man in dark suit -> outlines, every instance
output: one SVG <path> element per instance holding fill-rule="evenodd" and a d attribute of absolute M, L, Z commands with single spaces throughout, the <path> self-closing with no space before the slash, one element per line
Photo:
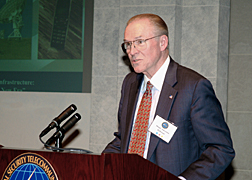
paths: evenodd
<path fill-rule="evenodd" d="M 225 122 L 220 104 L 209 81 L 199 74 L 192 70 L 182 66 L 177 63 L 169 56 L 168 41 L 168 29 L 166 24 L 159 16 L 151 14 L 141 14 L 131 18 L 126 25 L 124 36 L 124 42 L 122 45 L 123 50 L 128 56 L 135 72 L 131 72 L 125 77 L 122 87 L 118 114 L 119 128 L 115 134 L 115 139 L 107 145 L 102 153 L 129 153 L 129 147 L 133 137 L 133 133 L 136 122 L 138 109 L 148 81 L 153 85 L 152 92 L 152 103 L 149 115 L 149 129 L 146 133 L 146 141 L 143 154 L 137 153 L 166 170 L 182 179 L 193 180 L 216 179 L 227 167 L 231 162 L 235 155 L 229 130 Z M 157 125 L 165 122 L 166 126 L 160 126 L 161 131 L 170 135 L 170 138 L 165 138 L 155 133 L 155 130 L 151 130 L 150 125 L 156 123 Z M 172 127 L 176 130 L 166 133 L 167 126 Z"/>

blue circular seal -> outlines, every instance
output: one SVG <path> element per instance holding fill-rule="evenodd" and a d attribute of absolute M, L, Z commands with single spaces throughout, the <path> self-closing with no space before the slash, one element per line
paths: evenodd
<path fill-rule="evenodd" d="M 163 128 L 166 129 L 167 129 L 169 125 L 168 124 L 167 122 L 163 122 L 162 125 Z"/>
<path fill-rule="evenodd" d="M 47 160 L 45 159 L 41 156 L 37 154 L 33 153 L 25 153 L 18 156 L 14 159 L 12 161 L 8 166 L 5 171 L 2 177 L 2 180 L 8 179 L 9 180 L 58 180 L 57 176 L 54 170 Z"/>

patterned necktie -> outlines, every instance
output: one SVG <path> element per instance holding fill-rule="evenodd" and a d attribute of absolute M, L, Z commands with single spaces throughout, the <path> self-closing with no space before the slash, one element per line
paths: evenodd
<path fill-rule="evenodd" d="M 131 137 L 128 153 L 135 153 L 141 155 L 139 156 L 143 156 L 144 152 L 148 125 L 150 112 L 152 99 L 152 95 L 151 90 L 153 86 L 148 80 L 146 90 L 143 96 L 140 104 L 139 107 L 133 131 Z"/>

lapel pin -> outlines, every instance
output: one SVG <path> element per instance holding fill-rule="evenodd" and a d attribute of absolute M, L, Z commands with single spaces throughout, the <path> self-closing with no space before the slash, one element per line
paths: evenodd
<path fill-rule="evenodd" d="M 172 99 L 174 97 L 171 95 L 169 95 L 169 99 Z"/>

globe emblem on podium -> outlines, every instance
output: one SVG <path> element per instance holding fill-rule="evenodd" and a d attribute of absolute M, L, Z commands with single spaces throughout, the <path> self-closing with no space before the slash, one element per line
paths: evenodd
<path fill-rule="evenodd" d="M 25 164 L 17 168 L 12 175 L 10 179 L 11 180 L 49 180 L 46 173 L 38 166 L 33 164 L 27 163 L 29 164 Z"/>
<path fill-rule="evenodd" d="M 1 179 L 2 180 L 58 180 L 58 178 L 53 168 L 49 162 L 42 156 L 38 154 L 34 153 L 25 153 L 18 156 L 11 161 L 5 171 Z"/>

